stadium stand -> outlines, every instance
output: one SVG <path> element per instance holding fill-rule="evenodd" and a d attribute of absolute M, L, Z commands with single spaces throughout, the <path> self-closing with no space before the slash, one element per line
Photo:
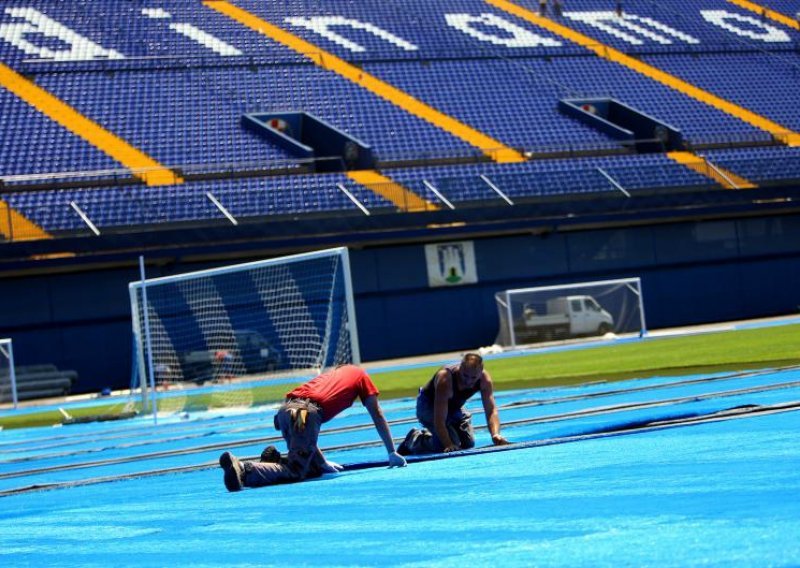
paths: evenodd
<path fill-rule="evenodd" d="M 711 150 L 706 153 L 707 157 L 712 161 L 730 170 L 736 171 L 745 177 L 762 185 L 769 183 L 797 183 L 800 178 L 800 149 L 781 147 L 746 147 L 737 149 Z"/>
<path fill-rule="evenodd" d="M 156 186 L 122 158 L 73 129 L 73 133 L 7 90 L 0 90 L 3 128 L 0 132 L 2 201 L 46 232 L 57 235 L 84 234 L 89 224 L 103 231 L 138 231 L 147 226 L 226 224 L 231 220 L 277 218 L 300 214 L 319 216 L 441 208 L 445 199 L 461 208 L 494 202 L 503 195 L 515 203 L 580 198 L 716 191 L 723 187 L 753 187 L 748 178 L 773 184 L 795 178 L 791 169 L 770 169 L 768 162 L 783 151 L 774 132 L 704 99 L 717 96 L 790 130 L 800 130 L 800 119 L 793 98 L 798 83 L 797 30 L 720 0 L 626 3 L 621 18 L 609 1 L 572 0 L 550 26 L 509 12 L 508 3 L 495 0 L 414 0 L 402 3 L 373 0 L 354 2 L 240 0 L 234 5 L 252 18 L 243 23 L 225 9 L 229 2 L 182 0 L 161 3 L 27 2 L 11 0 L 0 9 L 0 61 L 170 172 Z M 315 173 L 315 164 L 241 127 L 245 112 L 306 111 L 372 147 L 380 174 Z M 638 154 L 631 146 L 558 110 L 558 100 L 575 97 L 611 97 L 680 131 L 691 154 L 682 157 L 664 152 Z M 699 96 L 653 78 L 601 51 L 614 48 L 701 90 Z M 459 125 L 517 151 L 529 161 L 494 164 L 492 154 L 458 130 Z M 455 127 L 414 111 L 397 99 L 409 96 L 454 121 Z M 400 91 L 387 94 L 376 90 L 349 73 L 354 69 Z M 601 47 L 581 47 L 570 29 Z M 539 5 L 528 0 L 514 4 L 536 14 Z M 791 14 L 791 2 L 769 7 Z M 262 21 L 280 31 L 257 27 Z M 349 62 L 337 68 L 334 57 Z"/>
<path fill-rule="evenodd" d="M 7 91 L 0 88 L 0 106 L 4 110 L 0 115 L 0 159 L 4 180 L 14 176 L 75 171 L 86 171 L 121 168 L 120 164 L 86 142 L 68 132 Z"/>
<path fill-rule="evenodd" d="M 55 365 L 49 364 L 16 366 L 16 384 L 18 400 L 30 400 L 48 397 L 58 397 L 70 394 L 74 385 L 78 379 L 78 373 L 73 370 L 59 370 Z M 0 402 L 11 402 L 13 395 L 6 370 L 5 375 L 0 374 Z"/>
<path fill-rule="evenodd" d="M 751 53 L 747 54 L 719 54 L 650 56 L 643 59 L 654 65 L 718 95 L 769 118 L 791 129 L 800 129 L 800 114 L 796 107 L 797 94 L 796 90 L 800 77 L 800 57 L 793 53 Z M 741 73 L 748 77 L 746 84 L 741 81 Z"/>

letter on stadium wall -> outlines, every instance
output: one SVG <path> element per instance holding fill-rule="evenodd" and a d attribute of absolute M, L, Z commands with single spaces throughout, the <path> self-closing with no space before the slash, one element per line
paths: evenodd
<path fill-rule="evenodd" d="M 604 31 L 633 45 L 642 45 L 646 42 L 632 34 L 633 33 L 655 42 L 666 45 L 674 43 L 670 36 L 690 44 L 700 44 L 699 40 L 691 36 L 650 18 L 626 14 L 622 18 L 612 11 L 590 11 L 588 12 L 565 12 L 564 16 L 575 21 L 579 21 Z M 638 24 L 645 24 L 647 27 Z"/>
<path fill-rule="evenodd" d="M 286 22 L 294 26 L 306 28 L 347 49 L 354 52 L 365 52 L 366 48 L 344 37 L 331 28 L 336 27 L 348 27 L 366 31 L 406 51 L 417 51 L 417 46 L 395 35 L 372 24 L 340 16 L 313 16 L 308 18 L 302 17 L 293 17 L 285 18 Z"/>
<path fill-rule="evenodd" d="M 561 42 L 554 39 L 543 37 L 513 23 L 490 13 L 483 13 L 478 16 L 461 13 L 447 13 L 445 17 L 446 22 L 453 27 L 480 41 L 513 48 L 520 48 L 544 46 L 550 46 L 554 47 L 561 46 Z M 489 33 L 481 29 L 476 28 L 473 24 L 478 24 L 482 27 L 496 28 L 507 33 L 502 36 Z"/>
<path fill-rule="evenodd" d="M 112 49 L 107 49 L 66 27 L 33 8 L 5 8 L 4 12 L 12 17 L 25 20 L 24 22 L 0 24 L 0 40 L 8 42 L 29 55 L 44 59 L 67 60 L 114 59 L 125 59 L 124 55 Z M 36 44 L 29 40 L 30 36 L 36 35 L 59 39 L 66 46 L 62 49 L 55 49 Z"/>
<path fill-rule="evenodd" d="M 167 26 L 174 31 L 217 53 L 222 56 L 235 56 L 242 55 L 241 51 L 222 40 L 209 33 L 204 31 L 189 23 L 171 23 Z M 164 10 L 159 8 L 145 8 L 141 10 L 142 14 L 152 19 L 171 19 L 172 15 Z"/>
<path fill-rule="evenodd" d="M 790 42 L 791 38 L 782 30 L 752 17 L 722 10 L 701 10 L 700 12 L 703 18 L 710 23 L 720 27 L 737 35 L 755 40 L 771 43 L 779 43 Z M 741 26 L 742 22 L 745 26 Z"/>

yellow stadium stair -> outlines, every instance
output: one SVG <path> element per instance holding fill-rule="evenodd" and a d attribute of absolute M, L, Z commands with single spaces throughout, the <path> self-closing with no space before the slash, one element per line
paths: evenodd
<path fill-rule="evenodd" d="M 399 89 L 329 53 L 295 35 L 280 28 L 224 0 L 205 0 L 205 5 L 258 32 L 306 57 L 325 69 L 332 71 L 383 98 L 410 113 L 450 133 L 480 150 L 497 162 L 504 163 L 525 161 L 524 156 L 519 152 L 475 129 L 439 111 Z"/>
<path fill-rule="evenodd" d="M 25 240 L 48 239 L 53 237 L 43 229 L 22 215 L 17 211 L 9 206 L 5 201 L 0 200 L 0 234 L 7 240 L 19 241 Z"/>
<path fill-rule="evenodd" d="M 797 20 L 791 17 L 758 4 L 747 0 L 726 0 L 730 3 L 739 7 L 753 12 L 759 15 L 796 30 L 800 30 L 800 21 Z"/>
<path fill-rule="evenodd" d="M 728 189 L 751 189 L 757 187 L 754 183 L 718 166 L 713 166 L 705 159 L 690 152 L 679 152 L 670 152 L 666 155 L 674 161 L 718 182 L 719 184 Z"/>
<path fill-rule="evenodd" d="M 152 186 L 182 183 L 182 179 L 163 165 L 81 114 L 72 107 L 5 65 L 0 64 L 0 85 L 20 98 L 74 134 L 82 138 L 131 170 L 134 175 Z"/>
<path fill-rule="evenodd" d="M 597 40 L 551 20 L 507 0 L 484 0 L 487 4 L 534 24 L 587 49 L 605 59 L 622 65 L 695 99 L 722 111 L 769 133 L 777 140 L 790 146 L 800 146 L 800 134 L 751 111 L 688 83 L 685 81 L 601 43 Z"/>
<path fill-rule="evenodd" d="M 415 212 L 436 210 L 440 208 L 432 203 L 423 199 L 416 194 L 401 185 L 395 181 L 373 170 L 347 171 L 347 176 L 352 180 L 362 185 L 377 194 L 382 196 L 390 201 L 400 209 L 407 212 Z"/>

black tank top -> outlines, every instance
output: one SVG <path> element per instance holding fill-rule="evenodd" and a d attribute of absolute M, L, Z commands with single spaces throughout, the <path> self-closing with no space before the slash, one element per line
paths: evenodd
<path fill-rule="evenodd" d="M 462 408 L 465 402 L 480 390 L 480 379 L 471 387 L 464 389 L 460 389 L 461 379 L 460 363 L 452 363 L 441 368 L 450 373 L 453 389 L 453 395 L 448 402 L 448 417 Z M 420 390 L 420 394 L 426 397 L 432 405 L 435 400 L 435 381 L 438 371 Z"/>

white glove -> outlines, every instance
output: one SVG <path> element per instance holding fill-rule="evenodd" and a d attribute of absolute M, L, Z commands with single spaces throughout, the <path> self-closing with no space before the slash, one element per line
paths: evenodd
<path fill-rule="evenodd" d="M 321 468 L 324 473 L 336 473 L 343 470 L 344 468 L 343 466 L 337 463 L 330 461 L 326 460 Z"/>
<path fill-rule="evenodd" d="M 407 463 L 405 458 L 396 452 L 392 452 L 388 454 L 389 467 L 406 467 Z"/>

